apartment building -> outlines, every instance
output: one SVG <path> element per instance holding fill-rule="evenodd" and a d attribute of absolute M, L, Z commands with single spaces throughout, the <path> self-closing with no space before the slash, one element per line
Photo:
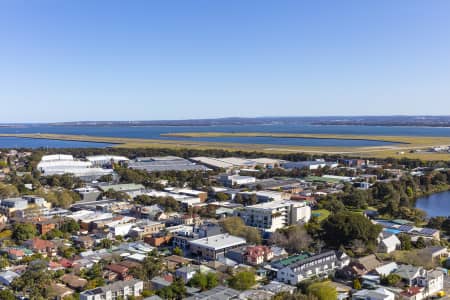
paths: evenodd
<path fill-rule="evenodd" d="M 100 287 L 85 291 L 80 294 L 80 300 L 110 300 L 125 299 L 129 296 L 133 296 L 137 297 L 142 293 L 143 287 L 143 281 L 134 279 L 135 280 L 122 281 L 118 281 L 108 285 Z"/>
<path fill-rule="evenodd" d="M 1 200 L 0 207 L 0 212 L 8 216 L 11 216 L 17 212 L 33 208 L 38 211 L 44 209 L 48 209 L 51 207 L 51 203 L 47 202 L 44 198 L 30 195 L 14 198 L 9 198 Z"/>
<path fill-rule="evenodd" d="M 245 207 L 235 211 L 235 215 L 241 217 L 247 226 L 255 227 L 268 232 L 273 232 L 278 229 L 301 222 L 308 222 L 311 217 L 311 209 L 306 202 L 297 202 L 285 200 L 281 200 L 279 201 L 275 201 L 263 203 Z"/>

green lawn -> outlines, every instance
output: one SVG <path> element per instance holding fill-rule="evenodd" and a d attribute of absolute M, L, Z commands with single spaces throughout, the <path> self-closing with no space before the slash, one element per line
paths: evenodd
<path fill-rule="evenodd" d="M 319 215 L 318 218 L 319 222 L 320 222 L 326 219 L 330 215 L 330 211 L 329 211 L 325 209 L 316 209 L 318 210 L 313 210 L 312 213 L 313 216 L 317 214 Z"/>

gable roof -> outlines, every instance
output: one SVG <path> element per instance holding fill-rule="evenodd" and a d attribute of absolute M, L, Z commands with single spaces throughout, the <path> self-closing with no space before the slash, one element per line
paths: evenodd
<path fill-rule="evenodd" d="M 378 267 L 375 269 L 376 273 L 382 276 L 386 276 L 390 274 L 399 268 L 396 262 L 392 262 Z"/>
<path fill-rule="evenodd" d="M 394 273 L 398 275 L 402 278 L 404 279 L 411 280 L 419 276 L 420 275 L 420 271 L 424 268 L 420 267 L 416 267 L 411 265 L 400 265 L 398 269 L 397 270 L 392 273 Z"/>
<path fill-rule="evenodd" d="M 25 246 L 26 245 L 32 249 L 35 250 L 43 250 L 52 249 L 56 248 L 56 244 L 51 241 L 44 240 L 36 237 L 32 239 L 25 242 Z"/>
<path fill-rule="evenodd" d="M 401 243 L 397 236 L 395 235 L 391 235 L 381 240 L 381 243 L 385 245 L 388 248 L 394 248 L 401 244 Z"/>
<path fill-rule="evenodd" d="M 374 254 L 363 257 L 362 257 L 356 260 L 356 262 L 360 264 L 368 271 L 370 271 L 380 266 L 381 264 L 381 262 L 377 259 L 375 255 L 372 255 Z"/>
<path fill-rule="evenodd" d="M 61 277 L 61 281 L 69 286 L 73 288 L 82 288 L 89 282 L 85 279 L 80 277 L 73 274 L 66 274 Z"/>

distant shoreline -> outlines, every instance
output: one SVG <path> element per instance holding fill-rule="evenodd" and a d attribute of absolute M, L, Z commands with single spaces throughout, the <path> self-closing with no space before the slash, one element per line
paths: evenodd
<path fill-rule="evenodd" d="M 129 148 L 145 148 L 198 149 L 204 150 L 211 149 L 217 149 L 250 152 L 283 153 L 294 153 L 292 152 L 326 155 L 341 155 L 345 157 L 376 158 L 399 157 L 427 160 L 450 160 L 450 153 L 440 153 L 416 152 L 417 149 L 427 149 L 441 145 L 450 145 L 450 137 L 423 137 L 401 136 L 378 136 L 356 135 L 311 134 L 269 133 L 248 132 L 243 133 L 192 132 L 184 134 L 185 140 L 176 140 L 133 138 L 114 137 L 61 134 L 0 134 L 0 137 L 34 138 L 41 139 L 75 141 L 96 142 L 112 144 L 112 147 Z M 222 142 L 194 141 L 188 137 L 236 136 L 244 136 L 250 137 L 255 135 L 260 136 L 310 138 L 355 139 L 391 141 L 398 144 L 387 146 L 288 146 L 272 144 L 250 144 Z"/>
<path fill-rule="evenodd" d="M 160 126 L 173 127 L 189 126 L 196 127 L 231 126 L 260 126 L 283 125 L 342 126 L 374 126 L 397 127 L 409 127 L 450 128 L 450 116 L 398 116 L 393 115 L 389 116 L 313 116 L 309 117 L 305 116 L 291 117 L 231 117 L 203 119 L 155 120 L 138 120 L 116 121 L 112 120 L 106 121 L 81 121 L 53 122 L 33 123 L 29 122 L 19 123 L 6 123 L 0 124 L 0 127 L 27 127 L 40 126 L 63 127 L 67 126 L 78 127 L 148 127 L 152 126 L 156 127 Z"/>

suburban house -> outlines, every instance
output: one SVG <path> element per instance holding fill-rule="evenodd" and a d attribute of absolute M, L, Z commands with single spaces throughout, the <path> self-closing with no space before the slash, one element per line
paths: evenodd
<path fill-rule="evenodd" d="M 392 292 L 384 288 L 378 288 L 374 290 L 368 290 L 366 289 L 358 291 L 352 295 L 352 300 L 395 300 L 395 294 Z"/>
<path fill-rule="evenodd" d="M 30 240 L 29 240 L 24 243 L 25 247 L 26 247 L 31 250 L 35 253 L 41 254 L 45 257 L 49 256 L 50 257 L 55 256 L 57 253 L 57 248 L 56 244 L 51 241 L 43 240 L 39 238 L 36 237 Z"/>
<path fill-rule="evenodd" d="M 444 274 L 442 271 L 434 270 L 426 270 L 421 267 L 417 267 L 410 265 L 401 265 L 391 274 L 395 274 L 401 277 L 402 281 L 409 287 L 423 287 L 422 294 L 423 298 L 430 296 L 434 294 L 443 289 L 444 285 Z M 416 289 L 410 291 L 410 294 L 416 293 L 420 290 Z"/>
<path fill-rule="evenodd" d="M 270 247 L 266 246 L 245 246 L 243 247 L 236 248 L 228 251 L 226 257 L 235 261 L 241 264 L 245 263 L 252 265 L 259 265 L 265 262 L 272 260 L 274 256 L 274 254 Z"/>
<path fill-rule="evenodd" d="M 75 293 L 74 292 L 74 291 L 63 284 L 59 283 L 51 283 L 49 287 L 47 297 L 47 299 L 62 300 L 67 297 Z"/>
<path fill-rule="evenodd" d="M 401 245 L 401 243 L 397 236 L 395 234 L 391 234 L 387 236 L 384 236 L 382 232 L 380 235 L 378 247 L 378 252 L 383 253 L 390 253 L 394 251 L 399 249 Z"/>
<path fill-rule="evenodd" d="M 92 237 L 88 236 L 76 236 L 74 240 L 74 244 L 78 247 L 84 249 L 89 249 L 93 247 L 95 242 L 95 241 Z"/>
<path fill-rule="evenodd" d="M 250 246 L 246 248 L 245 258 L 246 256 L 246 262 L 251 265 L 258 265 L 271 260 L 274 256 L 274 255 L 270 247 L 266 246 Z"/>
<path fill-rule="evenodd" d="M 210 299 L 217 299 L 224 300 L 239 299 L 240 292 L 236 290 L 222 286 L 218 286 L 214 288 L 207 291 L 196 294 L 194 296 L 188 297 L 187 296 L 186 300 Z"/>
<path fill-rule="evenodd" d="M 65 274 L 60 278 L 61 282 L 62 282 L 72 289 L 79 291 L 81 290 L 87 285 L 88 281 L 85 279 L 80 277 L 73 274 Z"/>
<path fill-rule="evenodd" d="M 381 265 L 381 262 L 377 259 L 375 255 L 371 255 L 365 256 L 360 258 L 351 260 L 351 261 L 348 265 L 343 268 L 341 273 L 347 278 L 351 278 L 351 279 L 359 277 L 364 275 L 374 270 Z"/>
<path fill-rule="evenodd" d="M 0 272 L 0 283 L 6 286 L 9 286 L 15 278 L 20 277 L 20 275 L 12 271 L 8 270 L 9 271 Z"/>
<path fill-rule="evenodd" d="M 204 274 L 214 271 L 210 268 L 202 265 L 192 265 L 188 266 L 185 266 L 177 269 L 174 275 L 178 278 L 182 278 L 185 283 L 192 279 L 193 276 L 198 272 Z"/>
<path fill-rule="evenodd" d="M 130 276 L 128 267 L 122 265 L 116 264 L 110 264 L 106 266 L 105 269 L 117 275 L 118 278 L 122 280 L 128 280 L 132 278 L 131 274 Z"/>
<path fill-rule="evenodd" d="M 336 269 L 344 267 L 350 263 L 350 259 L 345 253 L 337 251 L 330 251 L 312 256 L 308 254 L 301 254 L 289 257 L 272 263 L 272 267 L 278 270 L 276 277 L 278 281 L 290 284 L 295 285 L 304 280 L 313 277 L 324 277 L 336 270 Z"/>

